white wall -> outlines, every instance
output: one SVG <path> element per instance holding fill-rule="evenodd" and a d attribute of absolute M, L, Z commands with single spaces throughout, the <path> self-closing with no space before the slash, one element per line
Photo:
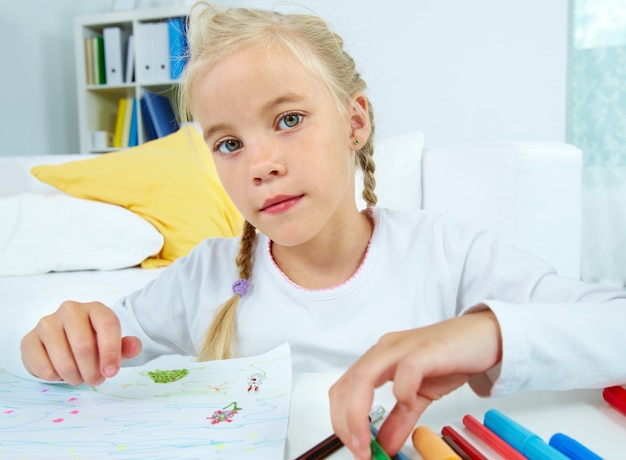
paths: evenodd
<path fill-rule="evenodd" d="M 308 8 L 327 19 L 344 38 L 370 86 L 370 97 L 377 113 L 378 138 L 383 138 L 416 129 L 424 132 L 427 145 L 509 140 L 536 140 L 563 141 L 565 137 L 567 38 L 567 0 L 389 0 L 383 1 L 343 0 L 300 0 L 295 2 Z M 107 11 L 112 2 L 108 0 L 4 0 L 0 6 L 0 52 L 4 59 L 0 79 L 0 155 L 78 152 L 75 82 L 73 64 L 72 18 L 76 15 Z M 232 0 L 221 3 L 294 9 L 274 0 L 239 1 Z M 139 8 L 190 1 L 138 0 Z"/>

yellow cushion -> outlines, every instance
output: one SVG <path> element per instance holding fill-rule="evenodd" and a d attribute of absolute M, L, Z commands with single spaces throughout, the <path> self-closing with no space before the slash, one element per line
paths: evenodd
<path fill-rule="evenodd" d="M 206 237 L 233 237 L 240 233 L 244 220 L 226 194 L 220 183 L 211 155 L 202 138 L 192 126 L 187 125 L 175 133 L 124 151 L 100 155 L 91 159 L 73 161 L 57 165 L 39 165 L 32 168 L 31 172 L 36 178 L 73 196 L 120 205 L 141 216 L 157 228 L 164 238 L 164 246 L 159 254 L 144 261 L 141 267 L 148 268 L 168 265 L 177 258 L 188 254 L 193 247 Z"/>

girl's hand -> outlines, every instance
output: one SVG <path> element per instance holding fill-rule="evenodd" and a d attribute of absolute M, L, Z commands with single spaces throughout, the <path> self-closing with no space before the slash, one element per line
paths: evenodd
<path fill-rule="evenodd" d="M 491 311 L 484 310 L 448 320 L 423 328 L 385 334 L 378 343 L 365 353 L 330 389 L 331 420 L 336 434 L 358 459 L 370 459 L 370 431 L 368 417 L 373 401 L 374 390 L 388 381 L 392 381 L 396 404 L 380 428 L 377 439 L 388 454 L 394 455 L 400 450 L 423 412 L 429 404 L 463 385 L 474 375 L 488 370 L 501 361 L 501 337 L 498 322 Z"/>
<path fill-rule="evenodd" d="M 72 385 L 78 385 L 84 382 L 90 385 L 99 385 L 107 378 L 116 375 L 120 367 L 122 359 L 134 358 L 141 350 L 141 341 L 135 337 L 121 337 L 121 328 L 118 318 L 110 308 L 98 302 L 81 303 L 66 300 L 56 312 L 41 319 L 35 328 L 22 339 L 21 346 L 22 359 L 25 367 L 30 373 L 39 378 L 50 381 L 62 380 Z"/>

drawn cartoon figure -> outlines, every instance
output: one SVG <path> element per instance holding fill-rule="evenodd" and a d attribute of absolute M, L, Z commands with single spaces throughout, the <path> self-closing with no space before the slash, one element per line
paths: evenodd
<path fill-rule="evenodd" d="M 233 421 L 234 417 L 242 408 L 238 406 L 235 401 L 221 409 L 216 410 L 211 416 L 207 417 L 212 425 L 218 424 L 222 422 L 230 423 Z M 232 409 L 227 409 L 232 406 Z"/>
<path fill-rule="evenodd" d="M 253 391 L 255 392 L 253 393 L 258 393 L 260 385 L 264 379 L 265 378 L 265 374 L 260 372 L 258 373 L 252 374 L 247 377 L 248 381 L 248 385 L 247 392 L 249 393 Z"/>

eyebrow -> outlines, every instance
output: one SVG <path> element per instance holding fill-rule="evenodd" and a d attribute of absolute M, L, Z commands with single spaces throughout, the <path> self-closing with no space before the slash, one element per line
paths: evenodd
<path fill-rule="evenodd" d="M 274 108 L 286 103 L 296 103 L 301 102 L 306 98 L 296 93 L 288 92 L 290 93 L 283 94 L 269 101 L 261 106 L 261 113 L 264 113 Z M 203 134 L 205 140 L 211 136 L 217 131 L 230 129 L 230 125 L 223 123 L 222 123 L 211 126 L 205 130 Z"/>

